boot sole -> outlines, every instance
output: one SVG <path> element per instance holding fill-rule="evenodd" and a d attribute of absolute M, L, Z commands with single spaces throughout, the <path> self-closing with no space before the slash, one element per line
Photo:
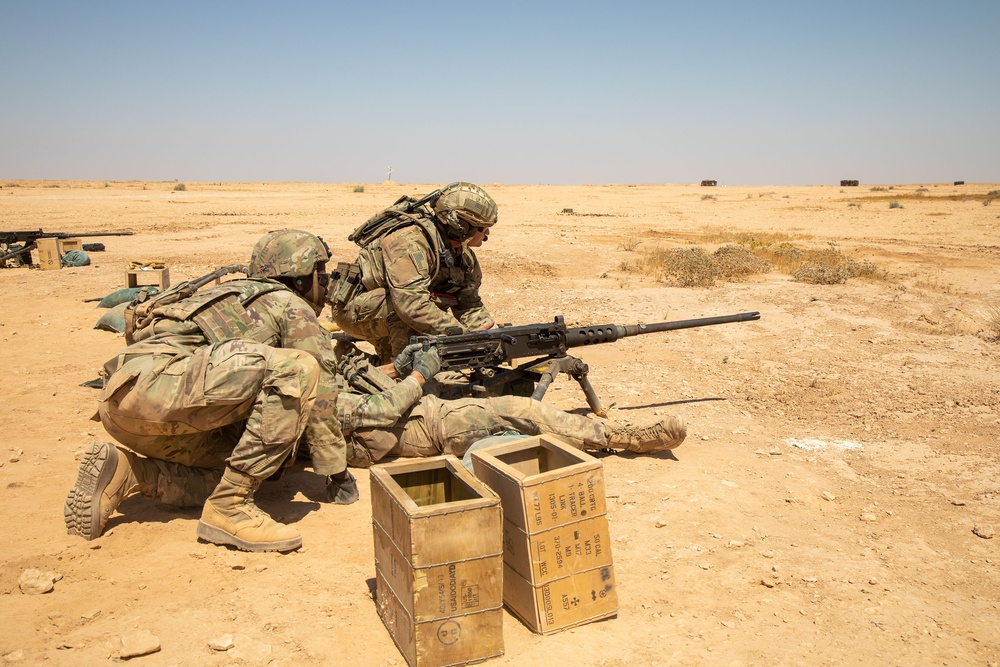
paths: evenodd
<path fill-rule="evenodd" d="M 118 452 L 115 446 L 106 442 L 94 442 L 90 446 L 80 462 L 78 477 L 74 486 L 69 492 L 64 507 L 64 517 L 68 535 L 78 535 L 89 541 L 99 537 L 101 532 L 100 519 L 100 497 L 114 476 L 118 461 Z"/>
<path fill-rule="evenodd" d="M 262 542 L 249 542 L 241 539 L 223 530 L 199 521 L 197 528 L 197 537 L 213 544 L 234 546 L 238 549 L 251 552 L 290 551 L 300 548 L 302 543 L 301 536 L 284 541 Z"/>

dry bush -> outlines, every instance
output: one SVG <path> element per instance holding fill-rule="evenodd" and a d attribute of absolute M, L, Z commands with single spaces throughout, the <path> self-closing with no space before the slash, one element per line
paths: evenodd
<path fill-rule="evenodd" d="M 617 249 L 629 252 L 635 251 L 642 241 L 637 235 L 631 234 L 617 244 Z"/>
<path fill-rule="evenodd" d="M 746 248 L 740 245 L 728 244 L 717 249 L 712 256 L 714 267 L 715 275 L 727 279 L 731 278 L 768 272 L 772 267 L 770 263 L 760 258 Z"/>
<path fill-rule="evenodd" d="M 850 273 L 846 266 L 832 266 L 827 264 L 807 262 L 801 267 L 792 273 L 793 280 L 804 283 L 828 285 L 845 283 L 850 277 Z"/>
<path fill-rule="evenodd" d="M 889 276 L 888 272 L 879 268 L 873 263 L 867 260 L 859 262 L 848 258 L 837 248 L 835 244 L 831 243 L 828 248 L 805 253 L 800 266 L 791 272 L 793 280 L 810 284 L 844 284 L 848 279 L 857 277 L 872 280 L 886 280 Z"/>
<path fill-rule="evenodd" d="M 985 335 L 990 342 L 1000 342 L 1000 305 L 993 304 L 987 307 L 984 316 L 986 327 Z"/>
<path fill-rule="evenodd" d="M 683 287 L 710 286 L 714 284 L 715 269 L 712 257 L 699 247 L 683 249 L 672 249 L 663 251 L 657 250 L 649 257 L 649 261 L 659 269 L 660 278 L 667 283 Z"/>

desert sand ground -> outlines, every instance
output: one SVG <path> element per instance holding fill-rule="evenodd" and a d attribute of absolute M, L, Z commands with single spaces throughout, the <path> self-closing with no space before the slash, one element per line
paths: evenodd
<path fill-rule="evenodd" d="M 580 351 L 614 422 L 641 424 L 678 412 L 691 424 L 688 440 L 671 454 L 603 457 L 620 611 L 617 617 L 542 638 L 507 613 L 504 623 L 505 654 L 488 665 L 1000 665 L 1000 537 L 987 538 L 1000 524 L 1000 345 L 998 341 L 1000 204 L 983 206 L 994 184 L 858 187 L 540 186 L 484 185 L 500 205 L 500 222 L 479 254 L 486 273 L 483 296 L 498 319 L 519 325 L 563 314 L 570 325 L 649 322 L 760 310 L 760 321 L 644 336 Z M 84 665 L 115 661 L 124 636 L 148 632 L 159 638 L 160 652 L 133 659 L 141 665 L 404 665 L 377 615 L 369 588 L 374 575 L 368 475 L 358 473 L 362 501 L 348 507 L 321 504 L 323 481 L 302 465 L 260 493 L 260 506 L 302 530 L 305 547 L 293 554 L 243 554 L 196 541 L 197 510 L 177 511 L 137 497 L 124 502 L 102 539 L 89 543 L 64 533 L 62 502 L 76 475 L 77 457 L 90 441 L 108 438 L 92 416 L 97 391 L 80 386 L 123 346 L 122 336 L 92 328 L 102 312 L 83 300 L 123 287 L 129 259 L 164 258 L 175 282 L 248 257 L 254 241 L 267 230 L 293 226 L 323 235 L 341 260 L 356 255 L 347 233 L 402 194 L 423 194 L 437 185 L 357 184 L 189 184 L 182 192 L 172 183 L 0 182 L 0 228 L 74 232 L 131 230 L 135 236 L 108 239 L 89 267 L 52 270 L 0 269 L 0 332 L 5 380 L 0 491 L 3 539 L 0 590 L 0 653 L 7 663 Z M 622 266 L 654 248 L 716 247 L 732 231 L 787 238 L 807 249 L 835 244 L 847 257 L 869 260 L 890 274 L 883 279 L 811 286 L 776 271 L 706 288 L 671 287 Z M 544 400 L 567 410 L 586 410 L 585 398 L 572 380 L 560 379 Z M 28 567 L 62 575 L 48 594 L 23 595 L 17 581 Z M 208 643 L 226 634 L 237 636 L 235 649 L 216 653 Z"/>

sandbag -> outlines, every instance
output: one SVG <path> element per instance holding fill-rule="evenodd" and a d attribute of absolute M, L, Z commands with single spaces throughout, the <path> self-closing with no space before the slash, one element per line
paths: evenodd
<path fill-rule="evenodd" d="M 80 250 L 69 250 L 63 255 L 61 260 L 62 266 L 69 267 L 78 267 L 90 265 L 91 261 L 88 255 L 84 252 Z"/>
<path fill-rule="evenodd" d="M 135 299 L 139 292 L 144 289 L 148 290 L 150 294 L 156 294 L 159 290 L 155 287 L 147 286 L 145 287 L 137 287 L 120 289 L 106 296 L 99 302 L 97 307 L 110 308 L 122 303 L 128 303 Z"/>
<path fill-rule="evenodd" d="M 96 324 L 94 328 L 123 334 L 125 327 L 124 319 L 125 311 L 130 302 L 123 302 L 116 305 L 103 314 Z"/>

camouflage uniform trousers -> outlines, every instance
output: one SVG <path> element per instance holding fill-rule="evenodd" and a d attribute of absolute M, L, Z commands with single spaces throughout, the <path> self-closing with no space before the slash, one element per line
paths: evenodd
<path fill-rule="evenodd" d="M 388 363 L 393 359 L 409 344 L 411 336 L 425 335 L 409 326 L 390 308 L 378 308 L 372 313 L 367 313 L 373 293 L 379 302 L 383 303 L 384 290 L 374 290 L 360 295 L 340 309 L 333 309 L 333 318 L 340 328 L 352 337 L 370 342 L 375 349 L 375 353 L 383 363 Z"/>
<path fill-rule="evenodd" d="M 242 473 L 262 479 L 272 475 L 293 452 L 303 434 L 322 440 L 330 435 L 325 422 L 334 412 L 335 385 L 323 386 L 318 362 L 309 353 L 240 340 L 233 340 L 198 349 L 191 355 L 141 354 L 130 358 L 126 349 L 122 365 L 113 373 L 101 395 L 98 413 L 105 428 L 115 440 L 151 460 L 159 471 L 155 480 L 140 479 L 140 492 L 173 505 L 201 505 L 216 487 L 227 464 Z"/>
<path fill-rule="evenodd" d="M 391 456 L 418 457 L 433 456 L 444 453 L 462 457 L 470 446 L 482 438 L 512 430 L 527 435 L 551 434 L 564 437 L 574 446 L 580 449 L 598 449 L 607 445 L 607 431 L 603 423 L 583 416 L 565 412 L 527 397 L 507 396 L 480 399 L 470 398 L 443 400 L 433 396 L 424 396 L 412 410 L 389 431 L 396 440 L 395 445 L 387 453 Z M 377 429 L 358 429 L 352 435 L 355 441 L 371 449 L 386 449 L 384 439 L 387 431 L 379 433 Z"/>

